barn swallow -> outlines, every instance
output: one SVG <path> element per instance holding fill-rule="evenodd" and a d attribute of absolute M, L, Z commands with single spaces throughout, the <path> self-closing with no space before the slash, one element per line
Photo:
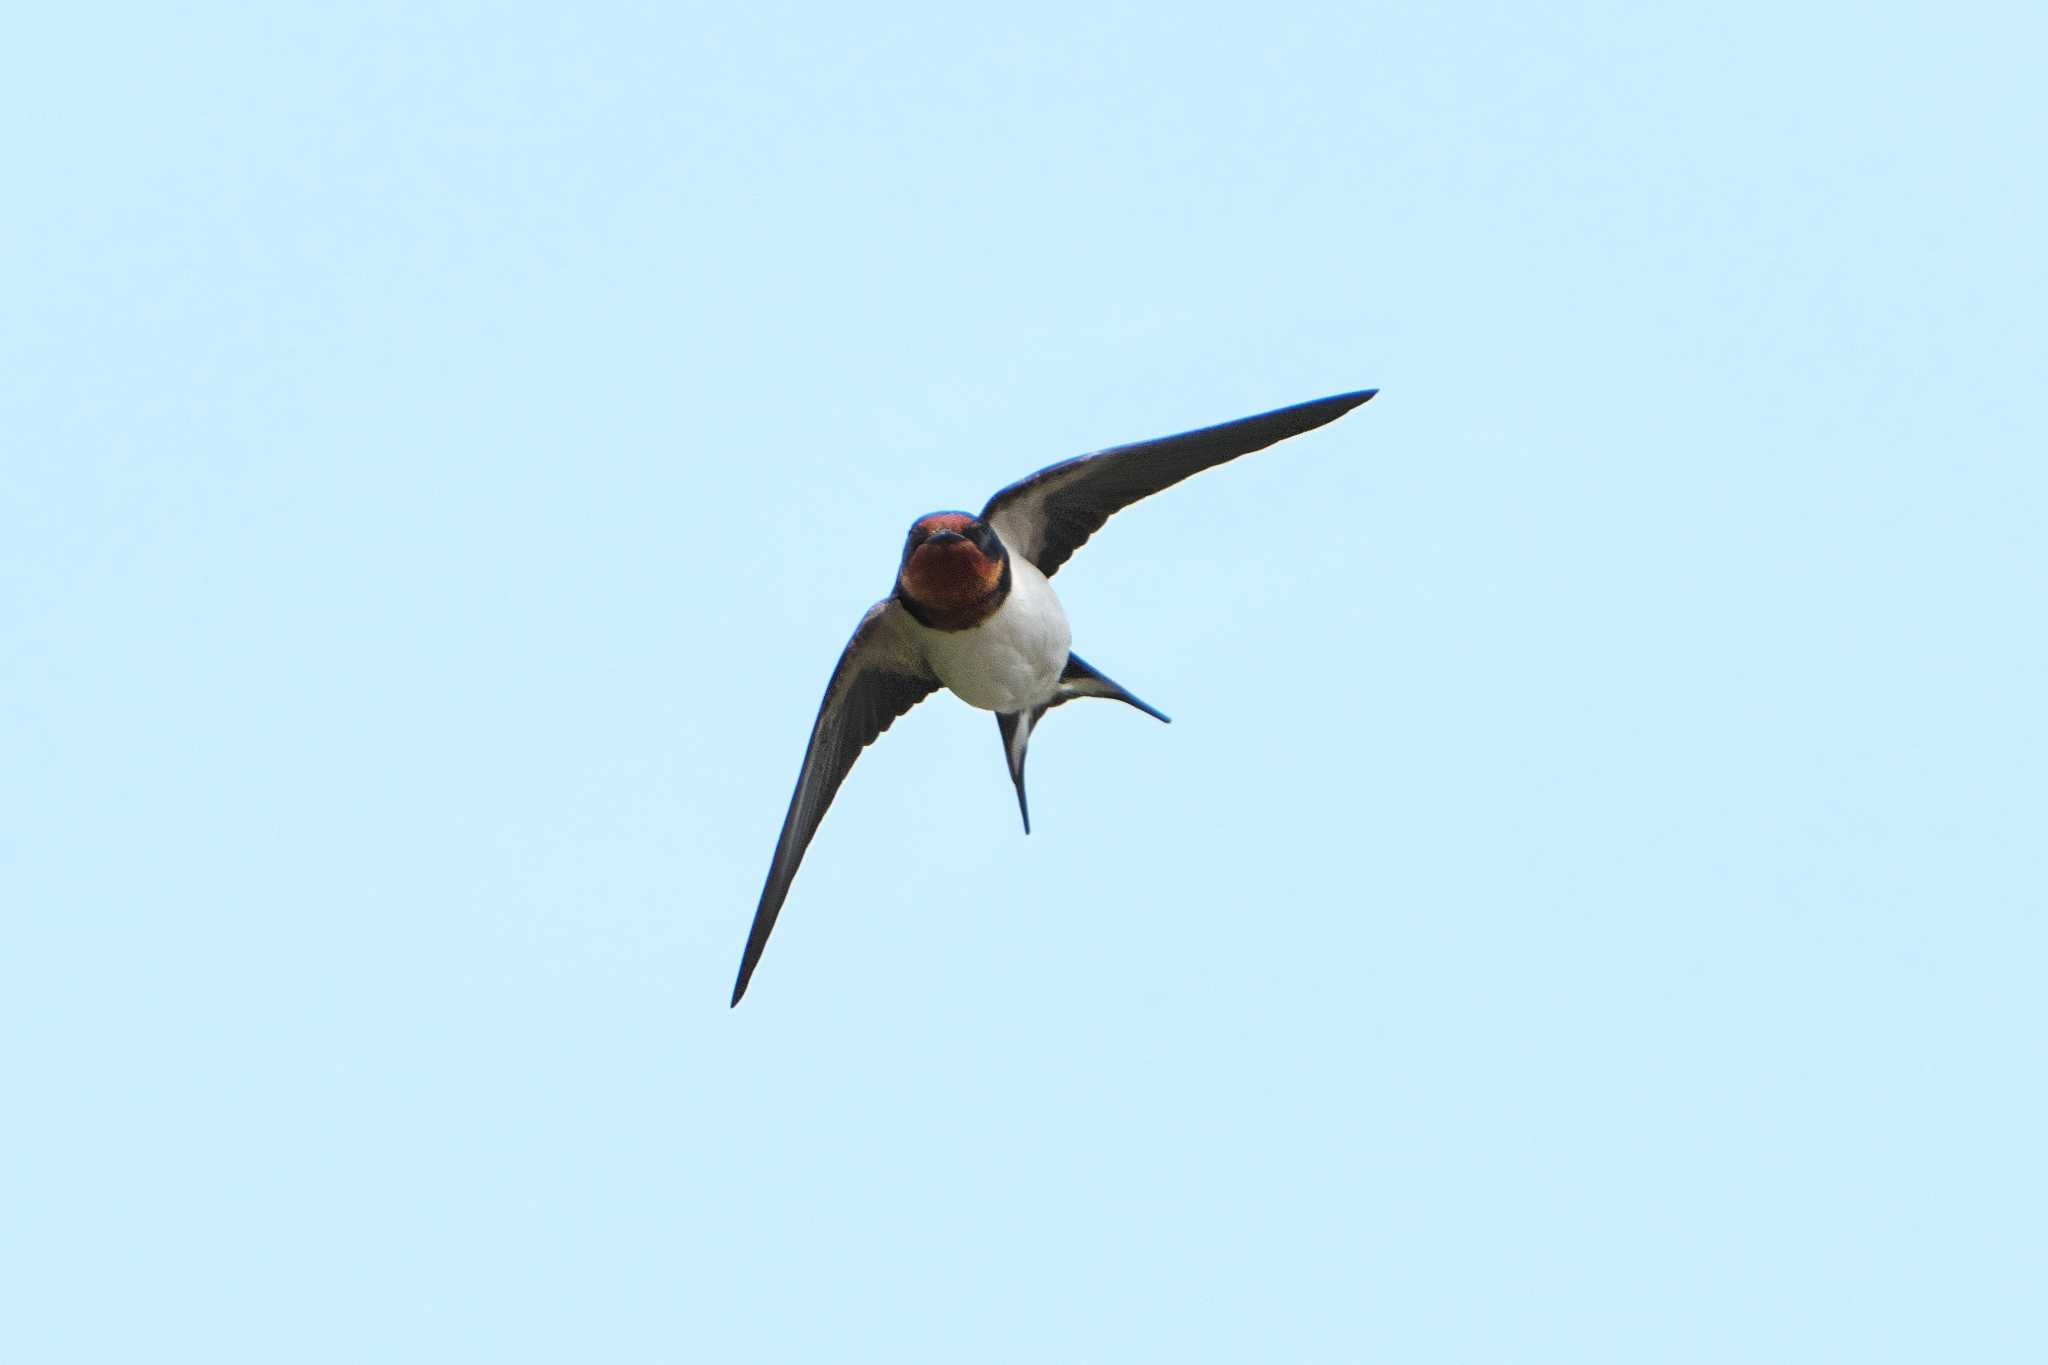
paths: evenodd
<path fill-rule="evenodd" d="M 1027 835 L 1030 827 L 1024 779 L 1026 751 L 1033 729 L 1047 710 L 1079 697 L 1119 700 L 1165 723 L 1168 718 L 1071 652 L 1069 624 L 1048 579 L 1117 511 L 1206 469 L 1332 422 L 1376 395 L 1370 389 L 1332 396 L 1224 424 L 1084 455 L 1048 467 L 995 493 L 978 516 L 958 511 L 933 512 L 911 524 L 892 593 L 869 609 L 839 659 L 820 706 L 742 958 L 731 1004 L 743 997 L 807 847 L 858 755 L 898 718 L 943 685 L 970 706 L 994 712 Z"/>

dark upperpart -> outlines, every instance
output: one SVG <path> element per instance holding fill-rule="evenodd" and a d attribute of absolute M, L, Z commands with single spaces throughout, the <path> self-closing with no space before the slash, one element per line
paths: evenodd
<path fill-rule="evenodd" d="M 989 525 L 968 513 L 952 511 L 929 514 L 913 524 L 907 537 L 897 579 L 896 598 L 917 622 L 930 628 L 948 631 L 966 630 L 991 616 L 1005 600 L 1011 586 L 1011 566 L 1007 550 Z"/>

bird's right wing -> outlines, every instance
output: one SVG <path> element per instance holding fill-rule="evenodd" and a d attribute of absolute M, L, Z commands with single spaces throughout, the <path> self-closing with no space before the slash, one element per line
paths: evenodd
<path fill-rule="evenodd" d="M 747 988 L 803 856 L 833 798 L 861 751 L 902 715 L 940 686 L 907 627 L 907 613 L 891 598 L 870 608 L 843 652 L 823 698 L 744 951 L 731 1003 L 736 1006 Z"/>

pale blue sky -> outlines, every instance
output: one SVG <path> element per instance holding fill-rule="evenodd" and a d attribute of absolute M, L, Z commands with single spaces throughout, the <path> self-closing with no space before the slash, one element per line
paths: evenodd
<path fill-rule="evenodd" d="M 1126 6 L 1015 9 L 494 5 L 96 6 L 15 16 L 0 56 L 0 650 L 0 1021 L 6 1080 L 0 1355 L 9 1361 L 2036 1361 L 2045 1357 L 2044 800 L 2043 41 L 2038 5 Z M 1177 722 L 1098 704 L 1064 708 L 1037 737 L 1026 840 L 989 719 L 943 696 L 907 717 L 857 768 L 817 841 L 746 1003 L 725 1005 L 816 696 L 860 610 L 886 590 L 905 525 L 1058 458 L 1369 384 L 1383 395 L 1335 426 L 1194 481 L 1119 518 L 1059 576 L 1080 651 Z"/>

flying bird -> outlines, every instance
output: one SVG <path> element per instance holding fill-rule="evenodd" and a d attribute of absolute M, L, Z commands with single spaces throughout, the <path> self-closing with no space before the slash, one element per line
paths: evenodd
<path fill-rule="evenodd" d="M 1204 470 L 1332 422 L 1376 395 L 1370 389 L 1341 394 L 1202 429 L 1084 455 L 1047 467 L 995 493 L 978 516 L 959 511 L 931 512 L 910 526 L 892 593 L 867 611 L 839 659 L 820 706 L 742 958 L 731 1002 L 736 1006 L 747 989 L 807 847 L 858 755 L 898 718 L 943 685 L 970 706 L 994 712 L 1027 835 L 1030 827 L 1024 777 L 1026 751 L 1034 728 L 1048 710 L 1076 698 L 1117 699 L 1165 723 L 1166 717 L 1070 651 L 1070 625 L 1048 579 L 1118 510 Z"/>

